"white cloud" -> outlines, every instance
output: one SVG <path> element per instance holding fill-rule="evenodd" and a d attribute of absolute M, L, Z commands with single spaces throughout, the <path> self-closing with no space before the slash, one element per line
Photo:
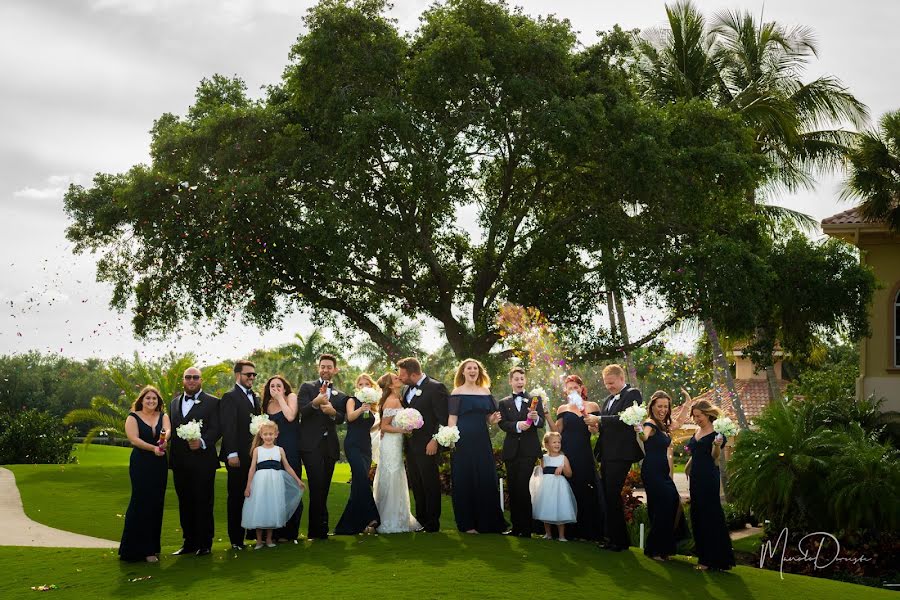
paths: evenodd
<path fill-rule="evenodd" d="M 39 188 L 28 187 L 15 191 L 13 195 L 17 198 L 38 200 L 53 199 L 61 199 L 65 192 L 65 188 L 59 187 L 53 187 Z"/>

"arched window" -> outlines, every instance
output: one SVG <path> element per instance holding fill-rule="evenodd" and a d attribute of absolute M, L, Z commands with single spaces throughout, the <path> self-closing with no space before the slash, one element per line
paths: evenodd
<path fill-rule="evenodd" d="M 893 315 L 893 366 L 895 368 L 900 368 L 900 290 L 899 288 L 894 298 Z"/>

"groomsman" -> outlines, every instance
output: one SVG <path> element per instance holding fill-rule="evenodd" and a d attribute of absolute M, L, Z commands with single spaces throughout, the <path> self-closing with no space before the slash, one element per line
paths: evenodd
<path fill-rule="evenodd" d="M 621 365 L 611 364 L 603 368 L 603 383 L 610 395 L 602 403 L 600 416 L 585 416 L 585 422 L 589 425 L 599 425 L 599 438 L 595 447 L 595 455 L 599 460 L 606 504 L 606 529 L 608 541 L 605 547 L 610 550 L 619 551 L 629 548 L 630 540 L 624 514 L 621 492 L 632 464 L 641 460 L 644 456 L 633 427 L 622 422 L 617 414 L 630 406 L 643 403 L 641 392 L 625 383 L 625 373 Z"/>
<path fill-rule="evenodd" d="M 244 549 L 245 530 L 241 525 L 244 496 L 250 465 L 250 449 L 253 437 L 249 430 L 251 417 L 260 414 L 260 401 L 252 389 L 257 376 L 254 364 L 247 360 L 239 360 L 234 364 L 235 387 L 221 397 L 220 403 L 222 438 L 221 450 L 219 456 L 221 462 L 225 463 L 227 472 L 227 514 L 229 539 L 234 549 Z"/>
<path fill-rule="evenodd" d="M 183 535 L 183 546 L 173 555 L 195 554 L 199 556 L 210 554 L 214 531 L 214 519 L 213 515 L 215 474 L 219 464 L 216 451 L 216 443 L 220 436 L 220 416 L 219 399 L 202 391 L 202 382 L 200 370 L 191 366 L 183 374 L 183 392 L 178 394 L 171 402 L 169 412 L 173 431 L 168 444 L 170 465 L 178 498 L 180 523 Z M 175 431 L 177 427 L 191 421 L 202 421 L 201 439 L 188 442 L 178 437 Z"/>
<path fill-rule="evenodd" d="M 327 539 L 329 530 L 327 500 L 335 464 L 340 456 L 340 451 L 336 425 L 344 423 L 347 395 L 333 387 L 332 379 L 338 373 L 337 360 L 333 354 L 322 354 L 318 361 L 319 379 L 303 383 L 298 392 L 298 406 L 300 413 L 300 448 L 301 460 L 306 470 L 309 489 L 309 514 L 308 539 Z"/>
<path fill-rule="evenodd" d="M 509 534 L 520 537 L 530 537 L 533 527 L 532 508 L 529 483 L 536 462 L 542 456 L 541 443 L 538 430 L 545 426 L 542 404 L 542 399 L 538 400 L 535 410 L 530 410 L 531 399 L 525 391 L 526 381 L 525 371 L 520 367 L 515 367 L 509 371 L 509 382 L 513 391 L 512 395 L 504 398 L 499 403 L 500 418 L 499 425 L 506 434 L 501 455 L 506 467 L 510 500 L 510 508 L 512 528 Z"/>
<path fill-rule="evenodd" d="M 422 414 L 424 426 L 404 438 L 408 479 L 415 501 L 415 516 L 425 532 L 437 532 L 440 528 L 441 502 L 441 488 L 438 468 L 439 446 L 432 436 L 437 432 L 440 425 L 446 425 L 448 420 L 448 404 L 449 392 L 444 384 L 425 375 L 418 360 L 414 358 L 404 358 L 397 362 L 399 378 L 406 384 L 401 397 L 404 408 L 414 408 Z"/>

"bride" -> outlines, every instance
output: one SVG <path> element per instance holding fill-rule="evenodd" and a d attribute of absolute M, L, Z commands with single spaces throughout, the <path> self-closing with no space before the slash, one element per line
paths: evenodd
<path fill-rule="evenodd" d="M 403 384 L 397 375 L 388 372 L 377 381 L 378 385 L 383 391 L 380 404 L 382 437 L 380 445 L 378 462 L 374 482 L 374 497 L 382 523 L 377 529 L 378 533 L 398 533 L 416 531 L 422 528 L 410 511 L 410 502 L 407 478 L 403 460 L 403 430 L 391 426 L 392 418 L 402 409 L 400 394 Z"/>

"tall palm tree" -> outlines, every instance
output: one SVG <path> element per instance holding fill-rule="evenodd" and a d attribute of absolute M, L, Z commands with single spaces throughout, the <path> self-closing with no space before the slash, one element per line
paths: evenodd
<path fill-rule="evenodd" d="M 293 379 L 297 386 L 301 382 L 318 378 L 317 364 L 319 356 L 324 353 L 339 354 L 336 346 L 325 339 L 324 333 L 318 326 L 306 337 L 299 333 L 294 336 L 297 342 L 279 346 L 276 350 L 276 354 L 281 356 L 281 360 L 277 367 L 278 371 Z"/>
<path fill-rule="evenodd" d="M 413 321 L 404 323 L 401 315 L 391 313 L 382 318 L 383 324 L 382 330 L 391 341 L 390 352 L 386 351 L 383 347 L 373 342 L 367 337 L 357 346 L 354 352 L 355 357 L 367 360 L 366 370 L 372 373 L 392 369 L 395 361 L 406 356 L 414 356 L 422 353 L 421 344 L 421 323 Z"/>
<path fill-rule="evenodd" d="M 738 113 L 754 133 L 756 151 L 766 159 L 769 168 L 761 189 L 751 191 L 747 199 L 774 228 L 787 221 L 809 230 L 816 223 L 809 215 L 761 202 L 760 195 L 781 188 L 791 190 L 814 185 L 814 173 L 838 168 L 854 136 L 842 128 L 846 121 L 858 127 L 868 119 L 867 110 L 838 79 L 826 75 L 805 83 L 802 78 L 806 66 L 817 54 L 815 39 L 807 27 L 788 28 L 775 22 L 762 22 L 747 11 L 725 11 L 718 14 L 711 25 L 691 1 L 683 0 L 666 7 L 669 28 L 649 31 L 635 40 L 639 55 L 637 69 L 646 95 L 655 101 L 664 102 L 701 98 Z M 713 348 L 714 361 L 723 374 L 742 428 L 747 428 L 747 423 L 715 325 L 710 319 L 704 319 L 704 328 Z M 779 389 L 774 383 L 774 370 L 769 366 L 766 370 L 770 391 Z"/>
<path fill-rule="evenodd" d="M 845 199 L 854 198 L 861 199 L 860 212 L 867 219 L 886 222 L 892 230 L 900 232 L 900 110 L 884 114 L 881 119 L 878 130 L 865 131 L 859 135 L 848 156 L 849 171 L 842 194 Z"/>

